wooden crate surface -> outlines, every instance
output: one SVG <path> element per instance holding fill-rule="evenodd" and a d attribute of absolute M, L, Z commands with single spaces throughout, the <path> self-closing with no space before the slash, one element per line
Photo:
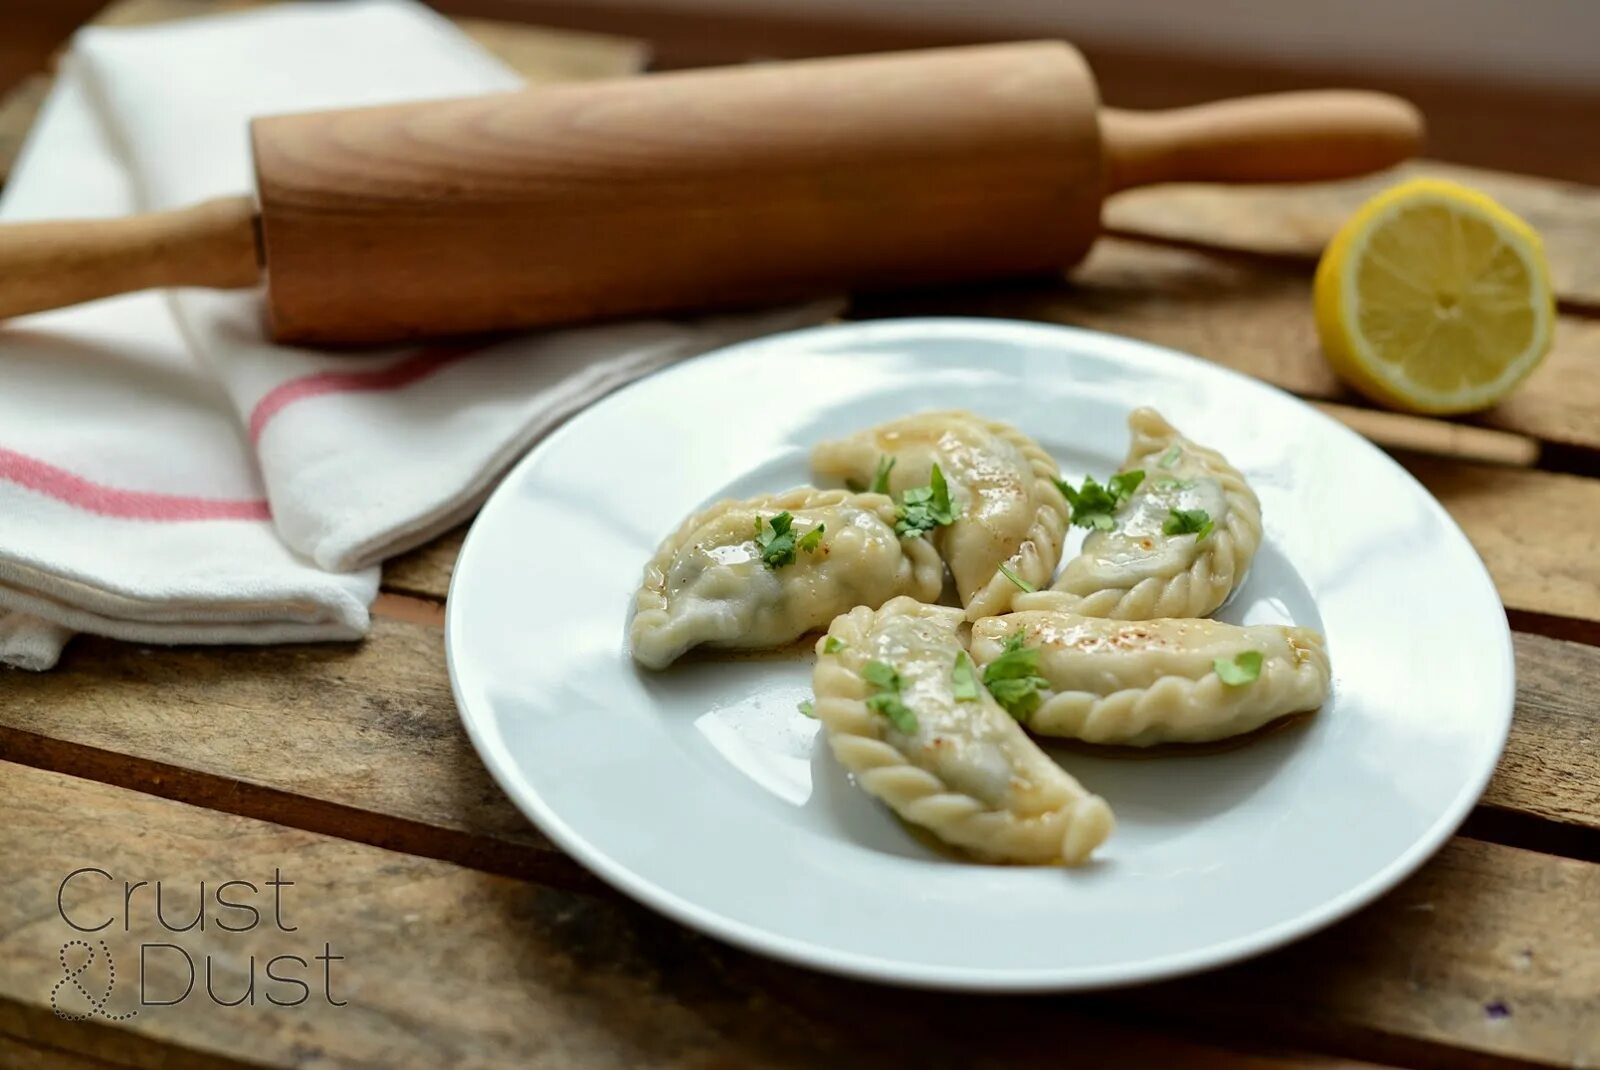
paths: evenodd
<path fill-rule="evenodd" d="M 1318 356 L 1309 304 L 1309 268 L 1331 228 L 1382 179 L 1295 190 L 1162 189 L 1121 197 L 1107 212 L 1114 236 L 1069 278 L 858 300 L 852 317 L 966 313 L 1076 324 L 1170 345 L 1255 375 L 1307 398 L 1391 451 L 1443 502 L 1487 562 L 1516 632 L 1517 708 L 1505 759 L 1463 831 L 1418 874 L 1369 909 L 1292 947 L 1204 977 L 1087 997 L 976 998 L 890 990 L 777 965 L 702 938 L 613 894 L 538 834 L 491 782 L 460 730 L 443 664 L 442 609 L 461 531 L 389 563 L 372 636 L 363 644 L 243 649 L 149 648 L 80 638 L 54 674 L 0 676 L 0 1065 L 22 1067 L 492 1066 L 583 1067 L 1125 1066 L 1316 1070 L 1338 1067 L 1511 1067 L 1600 1065 L 1600 483 L 1600 190 L 1423 162 L 1414 168 L 1480 185 L 1528 216 L 1547 236 L 1565 308 L 1555 353 L 1519 394 L 1481 418 L 1450 422 L 1377 412 L 1341 388 Z M 55 899 L 62 876 L 90 864 L 115 877 L 72 898 L 77 917 L 116 915 L 124 881 L 159 880 L 192 905 L 195 883 L 292 877 L 296 932 L 187 934 L 187 945 L 211 953 L 226 997 L 243 985 L 244 959 L 338 948 L 335 998 L 297 1007 L 188 1005 L 117 1021 L 64 1021 L 51 1006 L 65 930 Z M 648 50 L 636 40 L 474 21 L 468 31 L 532 80 L 614 76 L 637 68 Z M 49 82 L 43 73 L 0 102 L 0 175 L 11 159 Z M 107 21 L 148 21 L 223 7 L 184 0 L 135 0 L 112 9 Z M 149 913 L 133 912 L 119 946 L 162 938 Z"/>

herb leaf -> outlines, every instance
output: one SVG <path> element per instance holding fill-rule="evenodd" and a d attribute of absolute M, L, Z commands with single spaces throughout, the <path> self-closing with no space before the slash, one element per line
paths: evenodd
<path fill-rule="evenodd" d="M 1169 535 L 1196 534 L 1196 542 L 1202 541 L 1211 534 L 1215 525 L 1207 511 L 1203 509 L 1180 510 L 1173 507 L 1163 525 L 1163 533 Z"/>
<path fill-rule="evenodd" d="M 903 537 L 913 537 L 954 522 L 956 515 L 950 496 L 948 484 L 939 466 L 935 464 L 931 469 L 929 486 L 910 488 L 903 494 L 895 526 L 896 533 Z"/>
<path fill-rule="evenodd" d="M 1038 674 L 1039 649 L 1026 647 L 1024 633 L 1020 629 L 1008 638 L 1003 653 L 984 668 L 983 681 L 993 698 L 1017 720 L 1025 721 L 1043 701 L 1039 691 L 1049 687 L 1049 682 Z"/>
<path fill-rule="evenodd" d="M 797 548 L 809 554 L 815 552 L 820 545 L 825 531 L 825 524 L 819 524 L 818 526 L 799 538 L 796 544 Z"/>
<path fill-rule="evenodd" d="M 887 717 L 896 730 L 907 736 L 917 732 L 918 723 L 914 713 L 902 701 L 898 695 L 885 692 L 869 697 L 866 702 L 867 707 Z"/>
<path fill-rule="evenodd" d="M 1002 562 L 999 566 L 999 571 L 1009 580 L 1022 591 L 1026 593 L 1034 593 L 1037 589 L 1034 585 L 1018 576 L 1009 566 Z"/>
<path fill-rule="evenodd" d="M 1107 488 L 1119 505 L 1132 495 L 1145 478 L 1144 470 L 1130 470 L 1114 474 L 1108 482 Z"/>
<path fill-rule="evenodd" d="M 1232 659 L 1224 658 L 1216 658 L 1213 663 L 1215 672 L 1224 683 L 1230 686 L 1240 686 L 1253 682 L 1258 679 L 1262 667 L 1263 657 L 1260 651 L 1243 651 Z"/>
<path fill-rule="evenodd" d="M 809 718 L 815 719 L 816 715 L 812 700 L 809 699 L 800 701 L 797 705 L 797 710 L 803 715 Z"/>
<path fill-rule="evenodd" d="M 901 683 L 897 672 L 889 664 L 876 660 L 870 660 L 862 667 L 862 676 L 873 688 L 879 691 L 888 691 L 898 693 Z"/>
<path fill-rule="evenodd" d="M 764 523 L 757 516 L 754 537 L 764 565 L 769 569 L 775 569 L 792 563 L 795 559 L 796 537 L 792 530 L 793 516 L 785 510 Z"/>
<path fill-rule="evenodd" d="M 953 697 L 960 702 L 976 701 L 979 695 L 974 666 L 967 652 L 959 651 L 956 656 L 952 670 L 952 685 Z"/>
<path fill-rule="evenodd" d="M 889 477 L 896 463 L 896 458 L 886 455 L 880 455 L 874 477 L 870 485 L 871 493 L 890 494 L 890 489 Z"/>
<path fill-rule="evenodd" d="M 1081 488 L 1075 489 L 1066 481 L 1057 479 L 1056 483 L 1071 507 L 1073 525 L 1099 530 L 1112 530 L 1114 526 L 1114 513 L 1133 493 L 1142 482 L 1146 474 L 1141 470 L 1131 470 L 1113 475 L 1104 486 L 1091 477 L 1086 477 Z"/>
<path fill-rule="evenodd" d="M 823 647 L 824 653 L 829 654 L 834 654 L 846 648 L 846 644 L 836 637 L 830 635 L 825 639 Z"/>
<path fill-rule="evenodd" d="M 1162 468 L 1171 468 L 1182 457 L 1182 448 L 1177 444 L 1173 444 L 1162 454 L 1157 463 Z"/>
<path fill-rule="evenodd" d="M 916 732 L 918 725 L 915 715 L 900 698 L 901 679 L 892 666 L 880 661 L 873 660 L 866 663 L 862 669 L 862 676 L 876 691 L 865 700 L 868 708 L 886 717 L 897 731 L 908 735 Z"/>

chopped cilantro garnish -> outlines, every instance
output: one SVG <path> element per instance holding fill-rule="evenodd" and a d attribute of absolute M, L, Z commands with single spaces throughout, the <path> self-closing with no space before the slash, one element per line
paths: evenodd
<path fill-rule="evenodd" d="M 797 710 L 803 715 L 809 718 L 816 718 L 813 701 L 808 699 L 800 701 L 797 705 Z"/>
<path fill-rule="evenodd" d="M 1016 574 L 1009 566 L 1002 562 L 999 566 L 999 571 L 1024 593 L 1032 593 L 1036 591 L 1036 587 Z"/>
<path fill-rule="evenodd" d="M 956 514 L 950 496 L 948 484 L 939 466 L 935 464 L 931 469 L 929 486 L 908 489 L 903 494 L 895 527 L 896 532 L 903 537 L 913 537 L 954 522 Z"/>
<path fill-rule="evenodd" d="M 1049 682 L 1038 674 L 1039 649 L 1024 646 L 1024 633 L 1020 629 L 1008 638 L 1002 654 L 984 668 L 983 682 L 996 701 L 1019 721 L 1024 721 L 1041 704 L 1040 690 L 1049 686 Z"/>
<path fill-rule="evenodd" d="M 1129 497 L 1138 487 L 1146 476 L 1142 470 L 1130 470 L 1114 474 L 1108 482 L 1108 488 L 1114 498 L 1119 505 Z"/>
<path fill-rule="evenodd" d="M 898 673 L 889 664 L 875 660 L 871 660 L 864 664 L 862 671 L 863 678 L 877 690 L 898 692 L 901 685 Z"/>
<path fill-rule="evenodd" d="M 909 736 L 917 731 L 918 723 L 914 713 L 902 701 L 897 694 L 881 693 L 868 698 L 866 702 L 867 707 L 885 716 L 897 730 Z"/>
<path fill-rule="evenodd" d="M 1182 450 L 1179 445 L 1173 444 L 1165 451 L 1158 460 L 1158 465 L 1163 468 L 1170 468 L 1182 457 Z"/>
<path fill-rule="evenodd" d="M 1163 533 L 1169 535 L 1195 534 L 1197 542 L 1204 540 L 1214 529 L 1214 523 L 1206 510 L 1202 509 L 1180 510 L 1175 508 L 1170 510 L 1169 515 L 1163 525 Z"/>
<path fill-rule="evenodd" d="M 864 484 L 856 480 L 846 479 L 846 487 L 853 492 L 858 493 L 869 492 L 889 495 L 890 491 L 889 477 L 896 463 L 896 458 L 886 455 L 880 455 L 874 476 L 870 484 Z"/>
<path fill-rule="evenodd" d="M 862 669 L 862 676 L 876 691 L 865 700 L 868 708 L 886 717 L 897 731 L 908 735 L 917 732 L 917 720 L 913 713 L 900 698 L 901 680 L 897 672 L 889 665 L 880 661 L 873 660 L 866 663 Z"/>
<path fill-rule="evenodd" d="M 1072 524 L 1099 530 L 1111 530 L 1114 526 L 1114 513 L 1133 493 L 1144 479 L 1143 470 L 1132 470 L 1113 475 L 1104 487 L 1091 477 L 1086 477 L 1081 488 L 1075 490 L 1069 483 L 1058 478 L 1055 482 L 1072 508 Z"/>
<path fill-rule="evenodd" d="M 825 639 L 823 647 L 824 653 L 833 654 L 845 649 L 846 644 L 837 638 L 830 635 Z"/>
<path fill-rule="evenodd" d="M 963 650 L 956 654 L 952 671 L 952 686 L 954 698 L 958 701 L 976 701 L 979 696 L 977 681 L 970 656 Z"/>
<path fill-rule="evenodd" d="M 795 561 L 796 537 L 792 530 L 793 516 L 785 511 L 776 515 L 764 524 L 758 516 L 756 520 L 754 538 L 764 564 L 768 569 L 776 569 Z"/>
<path fill-rule="evenodd" d="M 871 493 L 890 494 L 890 486 L 889 477 L 896 463 L 896 457 L 881 455 L 878 461 L 876 472 L 870 486 Z"/>
<path fill-rule="evenodd" d="M 817 527 L 800 537 L 796 543 L 797 548 L 809 554 L 815 552 L 820 545 L 825 531 L 825 524 L 819 523 Z"/>
<path fill-rule="evenodd" d="M 1216 658 L 1213 663 L 1215 672 L 1224 683 L 1231 686 L 1240 686 L 1253 682 L 1258 679 L 1262 665 L 1263 657 L 1259 651 L 1244 651 L 1232 658 Z"/>

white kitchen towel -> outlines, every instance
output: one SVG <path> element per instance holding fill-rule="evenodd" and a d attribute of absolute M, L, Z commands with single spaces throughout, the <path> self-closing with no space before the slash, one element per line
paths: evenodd
<path fill-rule="evenodd" d="M 273 346 L 262 334 L 259 293 L 174 292 L 133 295 L 13 321 L 0 330 L 0 613 L 0 662 L 40 669 L 51 665 L 73 629 L 144 642 L 270 642 L 359 637 L 365 630 L 380 561 L 462 521 L 521 451 L 566 416 L 619 385 L 664 364 L 729 342 L 826 318 L 832 304 L 684 321 L 646 321 L 546 332 L 475 347 L 427 347 L 354 355 Z M 252 115 L 506 89 L 518 79 L 433 12 L 404 0 L 362 0 L 338 5 L 296 4 L 148 27 L 86 30 L 80 33 L 0 202 L 0 220 L 122 215 L 250 189 L 247 121 Z"/>

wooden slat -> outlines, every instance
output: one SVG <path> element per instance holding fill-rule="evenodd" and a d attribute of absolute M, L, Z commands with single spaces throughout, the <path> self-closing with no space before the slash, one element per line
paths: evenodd
<path fill-rule="evenodd" d="M 10 1070 L 104 1070 L 113 1065 L 100 1060 L 37 1046 L 17 1038 L 0 1035 L 0 1065 Z"/>
<path fill-rule="evenodd" d="M 0 99 L 0 185 L 4 182 L 47 95 L 52 80 L 49 76 L 41 74 L 25 79 Z"/>
<path fill-rule="evenodd" d="M 1484 560 L 1508 609 L 1559 616 L 1592 622 L 1600 618 L 1600 479 L 1406 456 L 1404 463 L 1450 512 Z"/>
<path fill-rule="evenodd" d="M 142 648 L 84 637 L 74 642 L 56 672 L 9 675 L 0 709 L 0 758 L 129 786 L 203 805 L 509 873 L 572 885 L 584 876 L 518 813 L 490 780 L 460 728 L 443 662 L 441 635 L 436 627 L 381 618 L 367 643 L 233 650 Z M 1600 827 L 1600 711 L 1591 700 L 1600 672 L 1600 649 L 1531 635 L 1518 636 L 1518 704 L 1508 758 L 1488 790 L 1487 802 L 1499 810 L 1563 824 L 1591 837 Z"/>
<path fill-rule="evenodd" d="M 1373 442 L 1391 451 L 1400 450 L 1455 459 L 1521 467 L 1533 466 L 1539 462 L 1542 452 L 1540 442 L 1528 436 L 1467 424 L 1333 402 L 1312 401 L 1313 407 L 1339 420 Z"/>
<path fill-rule="evenodd" d="M 377 619 L 394 620 L 440 628 L 444 627 L 447 617 L 444 605 L 438 600 L 427 597 L 420 597 L 381 590 L 370 608 L 372 616 Z"/>
<path fill-rule="evenodd" d="M 1105 224 L 1122 233 L 1269 256 L 1315 259 L 1338 228 L 1368 197 L 1398 182 L 1418 175 L 1455 180 L 1488 194 L 1527 220 L 1543 236 L 1555 286 L 1563 301 L 1600 309 L 1600 258 L 1595 257 L 1595 243 L 1600 231 L 1600 188 L 1429 161 L 1419 161 L 1382 174 L 1347 181 L 1299 186 L 1251 187 L 1176 184 L 1121 194 L 1106 204 Z"/>
<path fill-rule="evenodd" d="M 1320 354 L 1313 318 L 1309 274 L 1299 274 L 1268 263 L 1109 239 L 1100 241 L 1066 286 L 1056 280 L 868 297 L 855 302 L 854 316 L 942 314 L 1000 316 L 1069 324 L 1130 336 L 1201 356 L 1310 398 L 1347 402 L 1359 401 L 1333 374 Z M 1568 316 L 1559 322 L 1555 346 L 1541 367 L 1508 400 L 1470 422 L 1565 445 L 1600 451 L 1600 323 Z"/>
<path fill-rule="evenodd" d="M 1220 1011 L 1241 1024 L 1256 1019 L 1307 1043 L 1352 1044 L 1351 1030 L 1522 1059 L 1553 1066 L 1585 1066 L 1600 1060 L 1600 865 L 1458 839 L 1385 901 L 1326 933 L 1255 963 L 1162 988 L 1148 996 L 1152 1004 L 1207 1019 Z M 1471 1065 L 1456 1056 L 1437 1065 Z"/>
<path fill-rule="evenodd" d="M 57 672 L 9 675 L 0 714 L 0 756 L 166 794 L 194 803 L 444 857 L 476 856 L 474 864 L 526 874 L 539 866 L 571 872 L 571 864 L 513 808 L 490 779 L 459 726 L 444 664 L 442 635 L 438 627 L 379 617 L 367 642 L 226 650 L 211 648 L 142 648 L 83 636 L 71 644 Z M 532 849 L 549 859 L 506 855 L 510 847 Z"/>
<path fill-rule="evenodd" d="M 446 596 L 456 560 L 467 532 L 464 526 L 418 548 L 384 563 L 382 579 L 383 590 L 400 593 L 442 599 Z"/>
<path fill-rule="evenodd" d="M 970 1064 L 1057 1067 L 1065 1044 L 1082 1065 L 1194 1066 L 1216 1070 L 1327 1070 L 1364 1065 L 1338 1058 L 1261 1053 L 1168 1039 L 1147 1019 L 1133 1028 L 1090 1018 L 1075 1000 L 985 1001 L 883 990 L 838 982 L 731 951 L 621 900 L 578 896 L 40 771 L 0 767 L 0 853 L 30 861 L 0 888 L 0 1031 L 121 1065 L 262 1065 L 580 1068 L 849 1067 Z M 174 1008 L 144 1007 L 136 1017 L 112 1025 L 62 1021 L 52 1013 L 48 996 L 63 972 L 57 957 L 64 941 L 84 936 L 64 925 L 57 909 L 61 878 L 87 863 L 113 874 L 113 882 L 73 883 L 65 902 L 76 921 L 127 914 L 122 881 L 161 880 L 172 922 L 186 899 L 192 912 L 199 881 L 251 880 L 260 890 L 261 925 L 242 934 L 220 931 L 219 916 L 238 928 L 248 916 L 232 911 L 214 912 L 208 930 L 173 934 L 154 922 L 150 887 L 136 893 L 127 931 L 119 924 L 102 934 L 118 967 L 119 988 L 106 1005 L 113 1014 L 135 1008 L 141 943 L 176 943 L 202 963 L 196 995 Z M 289 1010 L 264 1002 L 301 994 L 258 973 L 258 1005 L 227 1008 L 205 1002 L 203 957 L 210 955 L 219 995 L 242 993 L 248 955 L 262 972 L 272 956 L 320 954 L 331 943 L 334 1006 L 325 1000 L 321 963 L 312 963 L 313 998 Z M 152 952 L 146 982 L 153 997 L 181 990 L 184 976 L 171 952 Z M 1535 1051 L 1569 1029 L 1564 1002 L 1549 1000 L 1555 1021 L 1514 1044 Z M 284 880 L 281 920 L 295 932 L 278 932 L 267 879 Z"/>
<path fill-rule="evenodd" d="M 1600 648 L 1518 633 L 1515 637 L 1518 686 L 1516 724 L 1500 764 L 1483 799 L 1484 804 L 1600 832 L 1600 701 Z"/>
<path fill-rule="evenodd" d="M 178 19 L 229 13 L 262 6 L 263 0 L 111 0 L 89 20 L 89 24 L 101 26 L 137 26 Z"/>

